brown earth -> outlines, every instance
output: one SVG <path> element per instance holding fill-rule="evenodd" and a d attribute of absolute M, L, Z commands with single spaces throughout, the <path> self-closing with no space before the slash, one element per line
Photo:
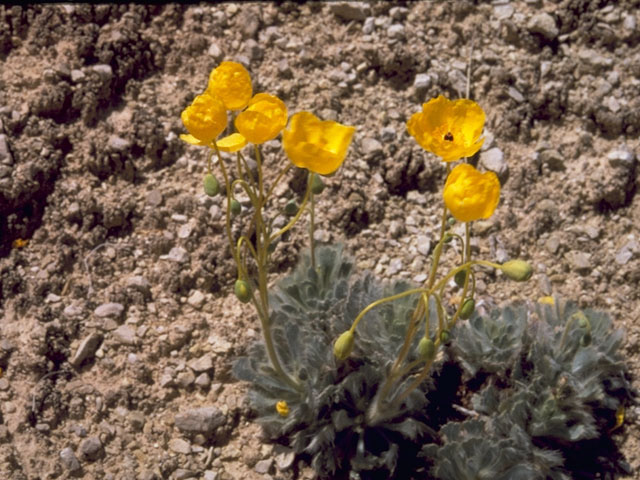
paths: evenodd
<path fill-rule="evenodd" d="M 206 162 L 202 150 L 182 144 L 180 112 L 205 86 L 209 71 L 226 58 L 244 63 L 252 74 L 255 90 L 278 94 L 292 112 L 306 110 L 359 128 L 346 161 L 317 202 L 318 239 L 344 242 L 360 266 L 387 278 L 419 278 L 429 267 L 429 249 L 436 241 L 444 167 L 437 158 L 424 152 L 406 132 L 405 122 L 428 98 L 443 94 L 453 99 L 465 95 L 467 62 L 472 44 L 471 96 L 488 112 L 480 166 L 498 171 L 504 186 L 496 215 L 474 225 L 476 255 L 489 260 L 527 259 L 537 271 L 524 288 L 488 271 L 477 287 L 484 306 L 554 294 L 609 312 L 626 333 L 625 350 L 636 389 L 640 386 L 640 198 L 638 194 L 640 113 L 639 1 L 591 0 L 491 2 L 259 3 L 179 6 L 97 5 L 0 6 L 0 430 L 0 479 L 243 479 L 310 478 L 311 471 L 287 452 L 262 440 L 244 399 L 247 387 L 230 376 L 230 362 L 260 335 L 255 315 L 231 295 L 235 272 L 223 235 L 220 198 L 205 197 L 200 185 Z M 640 409 L 627 408 L 624 425 L 613 434 L 633 471 L 640 471 Z M 306 241 L 304 221 L 275 252 L 274 275 L 289 270 Z M 286 162 L 278 138 L 264 146 L 267 168 Z M 214 406 L 201 412 L 216 429 L 195 432 L 183 414 Z M 280 206 L 299 195 L 299 175 L 277 193 Z"/>

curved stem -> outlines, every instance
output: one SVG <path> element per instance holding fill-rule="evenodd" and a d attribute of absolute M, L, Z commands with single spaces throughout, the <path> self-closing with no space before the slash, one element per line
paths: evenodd
<path fill-rule="evenodd" d="M 274 234 L 269 237 L 269 242 L 271 242 L 292 228 L 301 216 L 305 208 L 311 192 L 311 185 L 309 181 L 306 189 L 305 195 L 296 215 L 289 221 L 290 222 Z"/>
<path fill-rule="evenodd" d="M 310 250 L 311 265 L 314 271 L 316 267 L 315 248 L 314 231 L 315 223 L 314 225 L 315 207 L 314 194 L 312 188 L 310 188 L 310 217 L 309 234 Z M 309 185 L 313 185 L 313 182 L 315 173 L 309 171 L 309 180 L 308 178 Z"/>
<path fill-rule="evenodd" d="M 212 143 L 218 157 L 218 161 L 223 175 L 226 191 L 227 205 L 225 219 L 226 232 L 228 237 L 229 247 L 234 258 L 236 265 L 239 265 L 240 261 L 233 246 L 234 244 L 231 229 L 231 217 L 230 208 L 232 191 L 232 187 L 219 149 L 215 140 L 213 140 Z"/>
<path fill-rule="evenodd" d="M 411 295 L 417 293 L 425 293 L 427 292 L 423 287 L 408 290 L 404 292 L 380 299 L 370 304 L 361 311 L 356 318 L 353 323 L 350 329 L 351 332 L 354 333 L 357 326 L 360 321 L 364 316 L 367 313 L 374 308 L 382 304 L 397 300 L 406 296 Z"/>

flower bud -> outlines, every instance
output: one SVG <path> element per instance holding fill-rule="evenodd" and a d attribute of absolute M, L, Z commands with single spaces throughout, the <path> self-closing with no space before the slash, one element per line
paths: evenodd
<path fill-rule="evenodd" d="M 467 270 L 462 270 L 457 272 L 454 276 L 454 280 L 457 286 L 461 288 L 463 288 L 467 275 Z"/>
<path fill-rule="evenodd" d="M 311 190 L 314 195 L 317 195 L 322 193 L 325 188 L 325 185 L 319 175 L 314 175 L 313 180 L 312 178 Z"/>
<path fill-rule="evenodd" d="M 460 315 L 459 316 L 461 319 L 465 320 L 469 319 L 472 315 L 475 309 L 475 302 L 473 298 L 469 298 L 464 301 L 464 302 L 460 311 Z"/>
<path fill-rule="evenodd" d="M 428 361 L 434 358 L 436 351 L 435 345 L 433 341 L 429 338 L 423 337 L 420 341 L 417 347 L 417 352 L 419 357 L 423 360 Z"/>
<path fill-rule="evenodd" d="M 282 400 L 277 402 L 275 407 L 278 414 L 282 417 L 287 417 L 289 414 L 290 410 L 288 405 L 286 401 Z"/>
<path fill-rule="evenodd" d="M 449 331 L 445 329 L 440 333 L 440 339 L 442 344 L 445 345 L 449 343 L 451 339 L 451 336 Z"/>
<path fill-rule="evenodd" d="M 453 239 L 454 238 L 453 235 L 447 232 L 448 233 L 445 233 L 443 240 L 444 243 L 450 243 Z"/>
<path fill-rule="evenodd" d="M 579 327 L 582 329 L 587 329 L 590 325 L 588 318 L 585 315 L 582 311 L 579 311 L 572 315 L 577 319 Z"/>
<path fill-rule="evenodd" d="M 241 213 L 241 208 L 242 208 L 240 203 L 234 198 L 230 200 L 230 210 L 231 214 L 235 216 Z"/>
<path fill-rule="evenodd" d="M 298 211 L 299 208 L 297 202 L 292 199 L 287 202 L 287 203 L 284 208 L 284 211 L 287 216 L 295 216 Z"/>
<path fill-rule="evenodd" d="M 530 264 L 522 260 L 510 260 L 501 265 L 501 269 L 506 276 L 515 281 L 526 281 L 532 276 L 533 270 Z"/>
<path fill-rule="evenodd" d="M 580 343 L 581 346 L 586 347 L 590 345 L 592 341 L 592 337 L 591 333 L 587 331 L 581 338 Z"/>
<path fill-rule="evenodd" d="M 351 330 L 347 330 L 338 337 L 334 344 L 334 350 L 333 348 L 334 356 L 339 360 L 345 360 L 350 354 L 353 348 L 355 339 L 353 332 Z"/>
<path fill-rule="evenodd" d="M 211 174 L 204 175 L 203 183 L 205 194 L 211 197 L 216 196 L 220 190 L 219 183 L 215 176 Z"/>
<path fill-rule="evenodd" d="M 251 289 L 249 285 L 246 281 L 241 279 L 237 279 L 234 288 L 234 292 L 239 301 L 243 303 L 248 303 L 251 299 Z"/>

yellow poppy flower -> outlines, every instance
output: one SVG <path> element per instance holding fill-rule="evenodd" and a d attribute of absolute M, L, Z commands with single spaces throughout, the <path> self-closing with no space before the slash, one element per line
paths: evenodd
<path fill-rule="evenodd" d="M 181 136 L 181 138 L 189 143 L 204 144 L 208 144 L 219 135 L 227 127 L 227 112 L 222 101 L 217 97 L 205 92 L 194 99 L 191 105 L 185 108 L 181 114 L 181 118 L 183 123 L 191 136 Z"/>
<path fill-rule="evenodd" d="M 207 91 L 219 97 L 222 101 L 228 110 L 241 110 L 248 104 L 252 96 L 252 86 L 249 72 L 240 64 L 236 62 L 224 61 L 210 73 Z"/>
<path fill-rule="evenodd" d="M 355 127 L 343 125 L 333 121 L 322 121 L 310 112 L 304 111 L 294 114 L 291 118 L 288 130 L 283 131 L 283 147 L 290 160 L 297 166 L 322 175 L 327 175 L 336 171 L 343 162 L 355 131 Z"/>
<path fill-rule="evenodd" d="M 287 121 L 287 109 L 284 103 L 278 97 L 265 93 L 257 93 L 249 102 L 247 108 L 238 115 L 235 121 L 235 126 L 239 133 L 248 141 L 255 144 L 260 144 L 275 138 L 286 125 Z"/>
<path fill-rule="evenodd" d="M 441 95 L 423 104 L 423 110 L 411 116 L 407 123 L 407 128 L 409 132 L 416 140 L 422 148 L 441 157 L 443 161 L 450 162 L 474 155 L 481 147 L 485 138 L 480 138 L 485 120 L 485 113 L 478 104 L 468 99 L 460 99 L 451 101 Z"/>
<path fill-rule="evenodd" d="M 455 167 L 450 173 L 446 181 L 443 194 L 445 204 L 455 218 L 460 221 L 466 222 L 489 218 L 493 213 L 499 201 L 500 189 L 500 183 L 495 173 L 491 172 L 481 173 L 469 164 L 463 163 Z"/>

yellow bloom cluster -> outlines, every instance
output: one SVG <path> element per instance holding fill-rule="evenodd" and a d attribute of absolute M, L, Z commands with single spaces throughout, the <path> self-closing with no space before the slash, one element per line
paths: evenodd
<path fill-rule="evenodd" d="M 474 155 L 482 146 L 484 139 L 480 138 L 485 120 L 485 113 L 477 103 L 467 99 L 449 100 L 441 95 L 423 104 L 423 110 L 411 116 L 407 123 L 408 132 L 413 136 L 422 148 L 441 157 L 444 162 L 451 162 Z M 443 193 L 445 205 L 456 219 L 466 222 L 491 217 L 498 203 L 500 192 L 500 184 L 494 172 L 481 173 L 471 165 L 466 163 L 458 165 L 450 172 L 446 181 Z"/>
<path fill-rule="evenodd" d="M 242 65 L 236 62 L 224 61 L 211 72 L 207 89 L 203 94 L 196 97 L 191 105 L 183 111 L 181 117 L 189 134 L 181 135 L 181 139 L 190 144 L 213 147 L 213 142 L 221 150 L 227 152 L 236 152 L 249 143 L 260 144 L 274 139 L 287 126 L 288 114 L 286 106 L 278 97 L 267 93 L 253 94 L 250 75 Z M 327 175 L 336 171 L 343 162 L 356 128 L 331 121 L 322 121 L 310 112 L 303 111 L 292 116 L 289 129 L 283 133 L 283 147 L 290 160 L 297 166 L 322 175 Z M 221 139 L 217 139 L 227 126 L 227 110 L 240 111 L 235 120 L 236 132 Z"/>

